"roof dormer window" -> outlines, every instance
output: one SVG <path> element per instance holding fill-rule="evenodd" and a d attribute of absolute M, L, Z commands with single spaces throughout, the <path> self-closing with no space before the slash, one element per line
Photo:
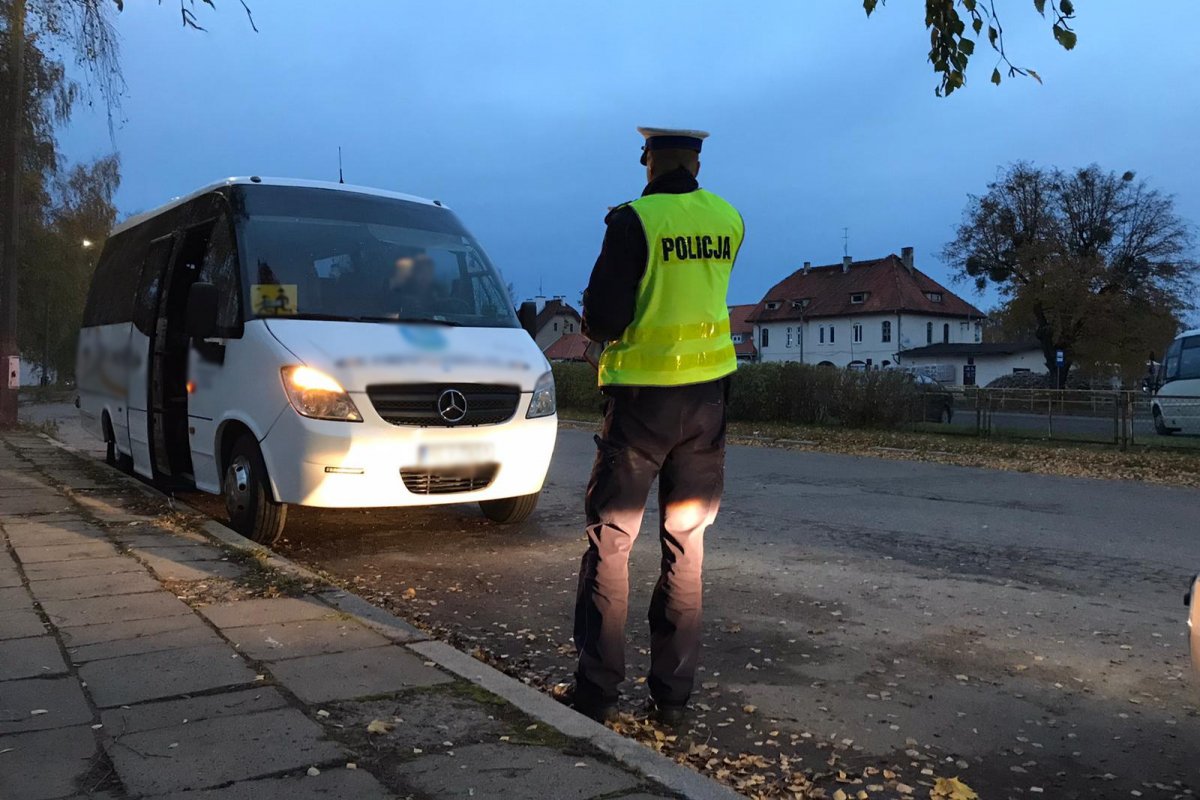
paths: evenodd
<path fill-rule="evenodd" d="M 780 301 L 768 301 L 765 305 L 767 310 L 775 310 L 779 309 L 780 305 Z"/>
<path fill-rule="evenodd" d="M 853 304 L 864 304 L 866 297 L 866 293 L 860 292 L 856 293 L 852 293 L 850 297 L 850 302 Z"/>
<path fill-rule="evenodd" d="M 943 294 L 940 292 L 927 292 L 926 295 L 930 301 L 937 303 L 943 302 Z"/>
<path fill-rule="evenodd" d="M 803 298 L 801 299 L 796 299 L 792 301 L 791 306 L 794 309 L 802 310 L 808 306 L 810 302 L 810 298 Z"/>

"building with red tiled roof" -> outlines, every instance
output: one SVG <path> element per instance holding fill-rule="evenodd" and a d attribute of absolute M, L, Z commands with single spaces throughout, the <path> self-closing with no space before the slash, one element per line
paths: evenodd
<path fill-rule="evenodd" d="M 905 247 L 900 256 L 892 254 L 880 259 L 854 261 L 847 256 L 842 263 L 815 267 L 808 263 L 770 289 L 746 319 L 753 326 L 759 361 L 788 361 L 856 368 L 892 366 L 900 362 L 899 352 L 936 343 L 974 343 L 982 341 L 982 327 L 987 318 L 981 311 L 914 267 L 913 248 Z"/>
<path fill-rule="evenodd" d="M 590 343 L 586 337 L 579 333 L 570 333 L 561 337 L 544 350 L 545 357 L 551 361 L 586 361 L 585 353 Z"/>
<path fill-rule="evenodd" d="M 754 324 L 748 321 L 748 317 L 757 308 L 755 304 L 729 306 L 730 324 L 731 335 L 739 362 L 752 362 L 757 360 L 757 349 L 755 345 Z"/>
<path fill-rule="evenodd" d="M 535 322 L 535 341 L 543 352 L 561 338 L 570 334 L 579 334 L 582 329 L 582 315 L 560 297 L 549 298 L 538 297 L 532 301 L 536 306 L 537 314 Z"/>

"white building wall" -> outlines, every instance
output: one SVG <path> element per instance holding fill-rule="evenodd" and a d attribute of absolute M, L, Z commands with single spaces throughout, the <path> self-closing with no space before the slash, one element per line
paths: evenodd
<path fill-rule="evenodd" d="M 1017 370 L 1026 370 L 1033 373 L 1046 373 L 1046 368 L 1042 352 L 1035 350 L 1008 355 L 978 355 L 973 357 L 976 373 L 975 386 L 983 387 L 1000 376 L 1013 374 Z M 968 365 L 968 356 L 962 355 L 954 356 L 930 356 L 909 358 L 904 361 L 904 365 L 910 367 L 950 367 L 953 372 L 952 384 L 962 386 L 964 367 Z"/>
<path fill-rule="evenodd" d="M 798 361 L 809 364 L 829 362 L 838 367 L 845 367 L 856 361 L 865 363 L 868 359 L 875 368 L 886 362 L 895 365 L 899 351 L 942 342 L 946 332 L 944 326 L 949 325 L 949 343 L 972 343 L 978 341 L 976 327 L 981 321 L 923 315 L 903 314 L 865 314 L 844 317 L 772 322 L 755 326 L 755 343 L 759 346 L 760 361 Z M 883 322 L 890 322 L 890 342 L 883 341 Z M 854 325 L 862 325 L 862 342 L 854 342 Z M 762 332 L 765 328 L 769 331 L 767 347 L 762 347 Z M 927 342 L 927 335 L 931 333 L 932 342 Z M 824 328 L 824 344 L 821 334 Z"/>
<path fill-rule="evenodd" d="M 540 349 L 544 350 L 563 336 L 570 333 L 581 333 L 580 326 L 574 316 L 564 312 L 553 316 L 547 320 L 537 335 L 535 341 Z"/>

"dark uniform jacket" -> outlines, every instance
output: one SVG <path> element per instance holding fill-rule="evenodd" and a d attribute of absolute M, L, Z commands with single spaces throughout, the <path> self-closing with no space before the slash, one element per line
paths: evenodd
<path fill-rule="evenodd" d="M 583 296 L 583 333 L 592 341 L 602 343 L 619 339 L 635 315 L 637 289 L 648 263 L 648 252 L 645 231 L 637 214 L 629 205 L 622 205 L 611 211 L 606 218 L 607 229 L 600 254 L 593 269 L 588 286 Z M 661 193 L 684 194 L 699 189 L 697 179 L 685 169 L 681 168 L 655 178 L 645 187 L 642 196 Z"/>

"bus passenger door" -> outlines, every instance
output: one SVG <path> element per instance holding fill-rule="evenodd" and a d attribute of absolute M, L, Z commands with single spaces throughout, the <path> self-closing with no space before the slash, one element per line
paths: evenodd
<path fill-rule="evenodd" d="M 154 338 L 160 294 L 167 268 L 174 250 L 175 236 L 171 234 L 151 242 L 143 261 L 134 308 L 134 317 L 129 344 L 130 363 L 127 405 L 129 437 L 135 472 L 149 478 L 154 477 L 151 455 L 148 404 L 150 392 Z"/>
<path fill-rule="evenodd" d="M 213 226 L 197 281 L 215 285 L 219 299 L 216 317 L 216 335 L 213 339 L 191 340 L 188 358 L 188 421 L 194 483 L 198 489 L 213 493 L 220 492 L 221 468 L 216 439 L 218 426 L 246 389 L 239 368 L 246 369 L 245 352 L 238 354 L 244 330 L 241 301 L 241 286 L 233 226 L 227 214 L 222 213 Z"/>
<path fill-rule="evenodd" d="M 170 486 L 187 487 L 193 480 L 187 416 L 188 406 L 187 376 L 189 343 L 185 328 L 188 291 L 196 280 L 214 221 L 210 220 L 186 229 L 182 233 L 175 257 L 168 266 L 163 280 L 151 349 L 149 398 L 148 409 L 150 452 L 155 478 Z"/>

